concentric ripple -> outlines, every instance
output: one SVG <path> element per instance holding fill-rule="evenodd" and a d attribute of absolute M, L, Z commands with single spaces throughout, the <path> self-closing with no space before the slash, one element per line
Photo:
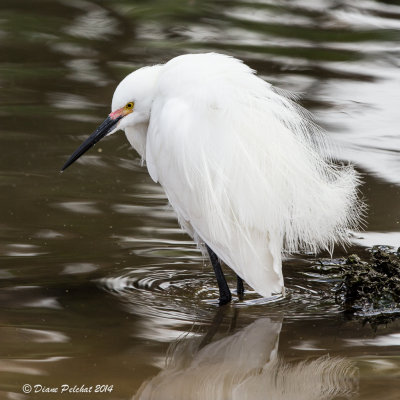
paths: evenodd
<path fill-rule="evenodd" d="M 210 307 L 218 307 L 218 301 L 219 293 L 217 283 L 210 265 L 192 261 L 186 262 L 180 261 L 175 263 L 157 264 L 126 268 L 119 274 L 115 276 L 108 276 L 97 281 L 99 285 L 120 299 L 129 309 L 132 313 L 188 322 L 198 321 L 209 312 Z M 225 267 L 227 280 L 233 296 L 231 307 L 247 308 L 250 313 L 251 309 L 255 311 L 260 307 L 267 307 L 270 312 L 278 314 L 283 313 L 287 316 L 292 315 L 298 317 L 310 315 L 324 315 L 328 312 L 338 313 L 338 309 L 334 301 L 335 276 L 315 274 L 313 263 L 303 261 L 299 269 L 299 258 L 285 262 L 286 296 L 278 295 L 267 298 L 261 297 L 247 285 L 243 299 L 239 299 L 236 293 L 236 282 L 235 275 Z"/>

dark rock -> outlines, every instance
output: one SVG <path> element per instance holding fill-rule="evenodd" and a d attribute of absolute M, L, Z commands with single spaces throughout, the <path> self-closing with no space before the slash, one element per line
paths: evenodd
<path fill-rule="evenodd" d="M 400 248 L 395 252 L 387 247 L 381 246 L 377 246 L 371 249 L 371 258 L 367 261 L 362 261 L 358 255 L 354 254 L 350 255 L 341 266 L 341 282 L 338 286 L 336 292 L 336 301 L 343 306 L 344 310 L 348 312 L 351 311 L 366 315 L 376 315 L 384 313 L 393 313 L 400 312 Z"/>

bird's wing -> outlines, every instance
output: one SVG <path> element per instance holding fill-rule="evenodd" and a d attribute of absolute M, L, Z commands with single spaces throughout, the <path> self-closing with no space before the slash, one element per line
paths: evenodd
<path fill-rule="evenodd" d="M 272 293 L 280 293 L 284 287 L 281 269 L 281 252 L 282 238 L 278 232 L 254 225 L 245 215 L 250 211 L 264 213 L 263 209 L 267 206 L 259 196 L 256 168 L 251 160 L 245 159 L 251 154 L 245 154 L 248 150 L 233 141 L 218 115 L 218 110 L 208 110 L 207 115 L 202 115 L 185 102 L 178 99 L 170 99 L 166 101 L 156 101 L 153 107 L 146 148 L 146 161 L 149 172 L 153 179 L 162 185 L 183 226 L 188 225 L 192 227 L 197 235 L 213 249 L 219 257 L 260 294 L 270 297 Z"/>
<path fill-rule="evenodd" d="M 260 294 L 268 296 L 282 290 L 281 252 L 283 248 L 288 251 L 303 249 L 316 251 L 320 247 L 329 248 L 335 240 L 346 241 L 347 228 L 354 226 L 358 218 L 357 201 L 357 177 L 352 168 L 335 168 L 321 157 L 312 135 L 318 133 L 292 102 L 272 89 L 270 85 L 254 75 L 249 68 L 235 60 L 222 56 L 205 55 L 214 59 L 202 64 L 198 55 L 174 59 L 171 67 L 167 63 L 159 82 L 159 89 L 152 106 L 146 146 L 146 160 L 149 171 L 154 180 L 159 181 L 182 222 L 187 221 L 216 254 Z"/>

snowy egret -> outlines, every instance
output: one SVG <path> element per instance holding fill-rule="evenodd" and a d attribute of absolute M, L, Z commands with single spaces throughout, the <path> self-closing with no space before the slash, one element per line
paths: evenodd
<path fill-rule="evenodd" d="M 115 90 L 112 101 L 112 112 L 90 137 L 75 151 L 62 168 L 63 171 L 102 138 L 119 130 L 124 130 L 128 140 L 146 163 L 150 176 L 163 187 L 183 229 L 209 254 L 217 279 L 220 294 L 219 303 L 224 304 L 231 300 L 231 294 L 220 265 L 220 259 L 237 273 L 239 295 L 243 294 L 243 280 L 262 296 L 283 293 L 282 254 L 303 250 L 315 252 L 321 249 L 331 250 L 335 242 L 348 243 L 348 230 L 358 227 L 362 206 L 358 196 L 359 177 L 351 166 L 336 166 L 325 154 L 326 141 L 323 134 L 311 121 L 307 113 L 290 98 L 256 75 L 254 71 L 241 61 L 229 56 L 214 53 L 181 55 L 164 64 L 141 68 L 126 76 Z"/>

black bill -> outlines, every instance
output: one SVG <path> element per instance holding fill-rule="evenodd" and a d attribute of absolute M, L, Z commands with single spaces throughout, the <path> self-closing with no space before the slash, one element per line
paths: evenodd
<path fill-rule="evenodd" d="M 61 172 L 65 170 L 68 167 L 92 147 L 105 136 L 113 130 L 115 126 L 119 121 L 123 117 L 121 116 L 113 119 L 108 116 L 103 122 L 80 146 L 70 157 L 62 167 Z"/>

